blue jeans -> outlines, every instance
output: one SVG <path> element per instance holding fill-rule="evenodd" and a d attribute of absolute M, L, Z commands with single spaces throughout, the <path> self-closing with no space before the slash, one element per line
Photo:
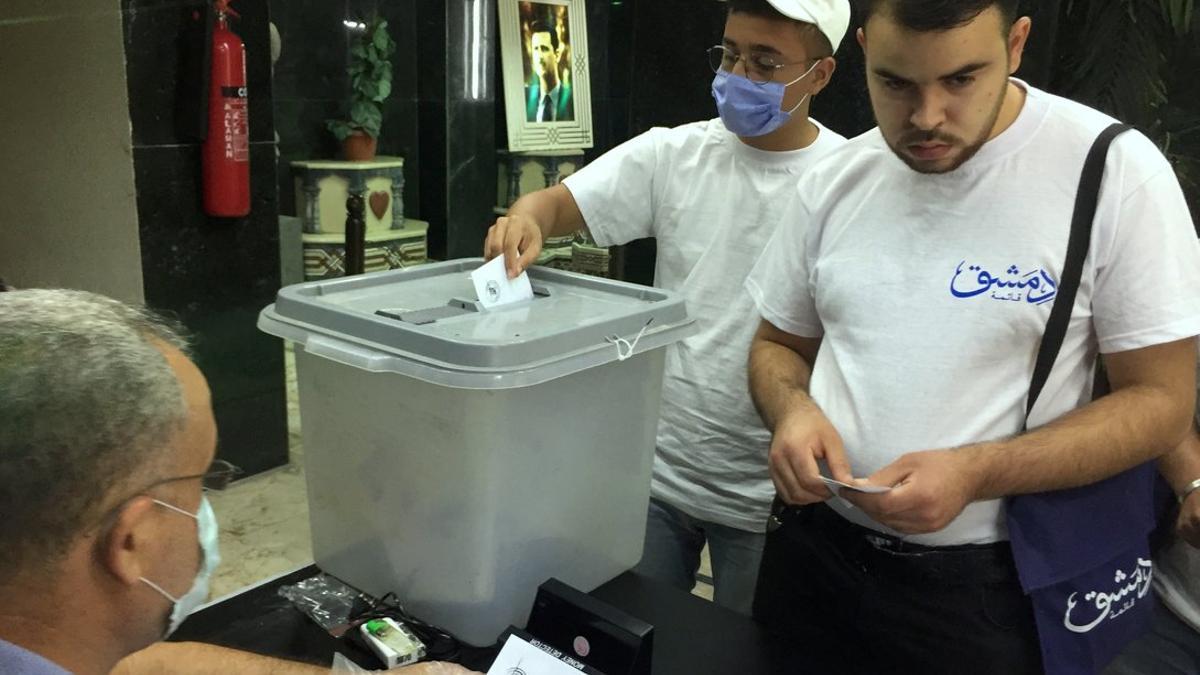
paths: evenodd
<path fill-rule="evenodd" d="M 717 604 L 746 615 L 750 615 L 766 534 L 746 531 L 694 518 L 667 503 L 652 498 L 649 505 L 643 557 L 635 571 L 689 593 L 693 589 L 703 547 L 708 542 L 714 580 L 714 600 Z"/>
<path fill-rule="evenodd" d="M 1104 675 L 1194 675 L 1200 672 L 1200 635 L 1168 609 L 1160 602 L 1155 602 L 1155 613 L 1150 631 L 1136 640 L 1104 671 Z"/>

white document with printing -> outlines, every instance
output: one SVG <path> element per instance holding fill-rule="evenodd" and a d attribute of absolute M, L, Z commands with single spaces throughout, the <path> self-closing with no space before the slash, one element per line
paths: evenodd
<path fill-rule="evenodd" d="M 532 299 L 533 290 L 526 271 L 513 280 L 508 278 L 505 263 L 505 256 L 501 255 L 473 271 L 470 276 L 475 288 L 478 299 L 485 309 L 489 309 Z"/>
<path fill-rule="evenodd" d="M 510 636 L 486 675 L 580 675 L 580 669 L 574 668 L 552 655 L 540 649 L 516 635 Z"/>
<path fill-rule="evenodd" d="M 884 493 L 890 491 L 891 487 L 871 485 L 853 485 L 838 481 L 824 476 L 820 476 L 821 480 L 836 494 L 838 489 L 842 488 L 854 491 L 872 494 Z"/>

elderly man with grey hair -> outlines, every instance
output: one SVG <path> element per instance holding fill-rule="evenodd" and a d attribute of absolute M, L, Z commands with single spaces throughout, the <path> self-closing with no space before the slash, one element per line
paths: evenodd
<path fill-rule="evenodd" d="M 327 669 L 196 643 L 156 644 L 207 598 L 207 580 L 218 561 L 216 522 L 201 488 L 229 477 L 229 467 L 214 464 L 217 437 L 207 382 L 186 354 L 186 344 L 177 331 L 149 313 L 97 295 L 78 291 L 30 290 L 0 293 L 0 673 L 22 675 L 130 673 L 326 673 Z M 457 666 L 423 664 L 409 673 L 463 673 Z"/>

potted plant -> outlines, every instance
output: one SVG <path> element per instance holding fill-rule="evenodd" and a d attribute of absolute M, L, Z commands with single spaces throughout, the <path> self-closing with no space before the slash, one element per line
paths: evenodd
<path fill-rule="evenodd" d="M 351 161 L 366 161 L 374 158 L 382 122 L 382 103 L 389 97 L 392 87 L 392 65 L 390 59 L 396 49 L 396 44 L 387 32 L 387 21 L 377 16 L 368 22 L 355 39 L 350 51 L 350 62 L 347 69 L 351 85 L 348 118 L 327 120 L 327 127 L 342 142 L 344 158 Z"/>
<path fill-rule="evenodd" d="M 1056 64 L 1051 90 L 1094 107 L 1138 128 L 1159 146 L 1173 166 L 1194 214 L 1200 202 L 1200 105 L 1200 89 L 1195 78 L 1196 64 L 1200 62 L 1200 41 L 1195 40 L 1200 28 L 1200 13 L 1195 12 L 1195 0 L 1166 0 L 1148 3 L 1138 0 L 1108 0 L 1099 3 L 1062 0 L 1061 25 L 1055 46 Z M 1105 44 L 1105 49 L 1095 49 L 1096 44 Z"/>

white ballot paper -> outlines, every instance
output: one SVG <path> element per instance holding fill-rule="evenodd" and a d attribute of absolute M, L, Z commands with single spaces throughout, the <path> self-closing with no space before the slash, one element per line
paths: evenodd
<path fill-rule="evenodd" d="M 869 485 L 854 485 L 841 482 L 824 476 L 820 476 L 821 480 L 836 493 L 839 488 L 844 488 L 854 491 L 872 494 L 884 493 L 890 491 L 892 487 Z"/>
<path fill-rule="evenodd" d="M 488 309 L 533 299 L 533 290 L 526 271 L 514 279 L 508 279 L 505 264 L 505 256 L 501 255 L 478 268 L 470 274 L 478 299 L 484 308 Z"/>
<path fill-rule="evenodd" d="M 517 635 L 513 634 L 509 636 L 491 668 L 487 671 L 487 675 L 562 675 L 566 674 L 577 675 L 586 669 L 582 664 L 576 667 L 535 646 Z"/>

